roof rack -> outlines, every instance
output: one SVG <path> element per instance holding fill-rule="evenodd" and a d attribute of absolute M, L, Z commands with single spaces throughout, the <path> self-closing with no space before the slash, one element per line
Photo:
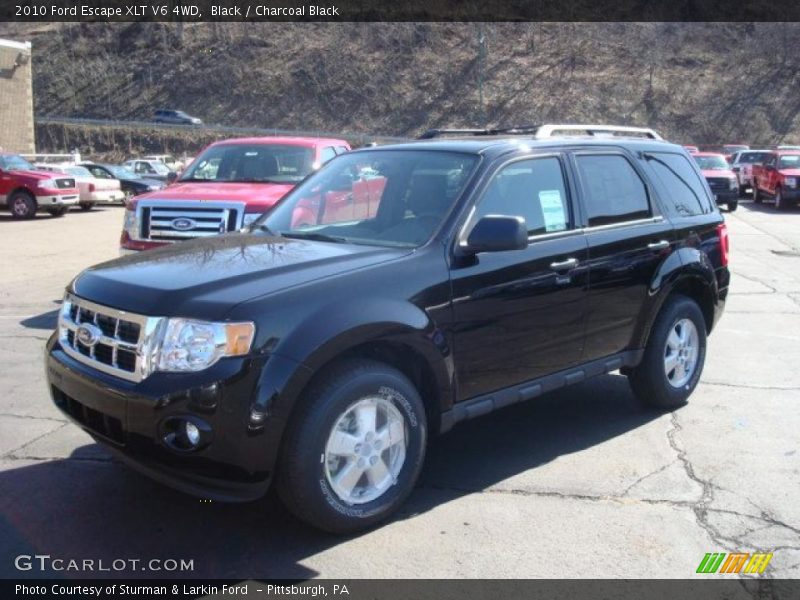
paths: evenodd
<path fill-rule="evenodd" d="M 431 129 L 420 135 L 418 139 L 429 139 L 451 135 L 491 136 L 498 135 L 531 135 L 538 139 L 543 139 L 555 137 L 563 132 L 572 132 L 594 137 L 613 137 L 617 134 L 622 134 L 626 137 L 643 137 L 656 140 L 663 140 L 661 136 L 652 129 L 647 128 L 596 124 L 546 124 L 542 125 L 529 125 L 488 129 Z"/>

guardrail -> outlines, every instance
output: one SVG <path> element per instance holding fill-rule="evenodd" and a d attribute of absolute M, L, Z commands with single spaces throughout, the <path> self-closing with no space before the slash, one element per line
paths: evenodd
<path fill-rule="evenodd" d="M 402 142 L 409 141 L 411 138 L 378 134 L 350 133 L 334 132 L 319 130 L 293 130 L 273 128 L 240 127 L 217 125 L 185 125 L 158 123 L 146 121 L 89 119 L 52 116 L 40 116 L 35 118 L 35 122 L 41 124 L 60 124 L 85 125 L 105 127 L 125 127 L 155 129 L 174 131 L 205 131 L 227 133 L 235 135 L 279 136 L 324 137 L 345 139 L 356 145 L 364 145 L 372 142 L 383 143 Z"/>

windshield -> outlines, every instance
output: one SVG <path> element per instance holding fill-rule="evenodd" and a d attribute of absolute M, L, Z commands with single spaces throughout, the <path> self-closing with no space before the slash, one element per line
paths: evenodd
<path fill-rule="evenodd" d="M 168 167 L 163 163 L 159 161 L 153 161 L 148 164 L 154 169 L 157 174 L 161 174 L 165 175 L 170 172 Z"/>
<path fill-rule="evenodd" d="M 737 161 L 739 163 L 753 164 L 762 162 L 768 157 L 769 153 L 765 152 L 743 152 L 739 157 Z"/>
<path fill-rule="evenodd" d="M 34 168 L 32 164 L 20 156 L 16 155 L 6 155 L 4 156 L 0 156 L 0 165 L 3 169 L 8 171 L 19 170 L 33 170 Z"/>
<path fill-rule="evenodd" d="M 81 177 L 92 178 L 93 176 L 91 172 L 87 169 L 83 167 L 77 166 L 74 166 L 65 168 L 65 172 L 74 176 Z"/>
<path fill-rule="evenodd" d="M 313 150 L 307 147 L 293 145 L 265 144 L 224 144 L 210 147 L 199 156 L 181 178 L 181 181 L 192 180 L 200 180 L 234 182 L 253 182 L 294 184 L 300 181 L 312 171 L 314 159 Z"/>
<path fill-rule="evenodd" d="M 426 242 L 441 224 L 465 186 L 478 161 L 478 156 L 457 153 L 422 150 L 372 150 L 341 155 L 287 195 L 276 207 L 253 225 L 253 231 L 261 229 L 269 233 L 291 237 L 386 246 L 416 247 Z"/>
<path fill-rule="evenodd" d="M 706 156 L 694 155 L 693 157 L 698 164 L 701 170 L 728 170 L 730 167 L 724 157 L 719 155 Z"/>
<path fill-rule="evenodd" d="M 795 169 L 800 168 L 800 155 L 784 155 L 780 157 L 779 164 L 779 169 L 789 169 L 793 168 Z"/>
<path fill-rule="evenodd" d="M 125 167 L 113 165 L 109 165 L 108 168 L 113 174 L 116 178 L 121 179 L 138 179 L 141 177 L 129 169 Z"/>

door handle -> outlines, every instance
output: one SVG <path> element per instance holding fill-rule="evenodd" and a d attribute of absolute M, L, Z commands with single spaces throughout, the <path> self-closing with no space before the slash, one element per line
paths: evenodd
<path fill-rule="evenodd" d="M 665 240 L 661 240 L 657 242 L 648 243 L 647 247 L 649 250 L 658 251 L 669 249 L 670 245 L 669 241 Z"/>
<path fill-rule="evenodd" d="M 573 257 L 559 262 L 554 262 L 550 264 L 550 269 L 557 271 L 561 271 L 573 269 L 577 267 L 579 263 L 578 259 Z"/>

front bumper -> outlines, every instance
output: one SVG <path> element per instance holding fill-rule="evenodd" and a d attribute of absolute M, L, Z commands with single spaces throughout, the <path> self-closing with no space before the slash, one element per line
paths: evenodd
<path fill-rule="evenodd" d="M 271 368 L 286 369 L 285 360 L 279 357 L 228 358 L 200 373 L 156 373 L 140 382 L 129 382 L 98 371 L 70 357 L 63 351 L 54 334 L 47 343 L 46 365 L 49 388 L 55 405 L 97 441 L 111 449 L 114 454 L 138 471 L 169 486 L 200 497 L 229 502 L 255 500 L 266 493 L 272 476 L 284 423 L 281 419 L 268 417 L 260 428 L 248 425 L 251 405 L 261 388 L 259 382 L 269 362 Z M 192 451 L 172 449 L 164 439 L 165 421 L 184 417 L 201 420 L 211 428 L 211 439 L 204 448 Z"/>
<path fill-rule="evenodd" d="M 104 203 L 122 203 L 124 199 L 124 193 L 120 190 L 97 190 L 82 196 L 81 201 L 87 202 Z"/>
<path fill-rule="evenodd" d="M 796 187 L 792 188 L 788 187 L 782 187 L 781 190 L 784 199 L 793 202 L 800 201 L 800 187 Z"/>
<path fill-rule="evenodd" d="M 723 191 L 718 191 L 714 192 L 714 196 L 717 204 L 726 204 L 726 203 L 738 200 L 739 196 L 739 189 Z"/>
<path fill-rule="evenodd" d="M 70 206 L 78 204 L 80 197 L 78 193 L 61 194 L 59 193 L 44 193 L 36 196 L 36 200 L 39 210 L 46 210 L 53 207 Z"/>

